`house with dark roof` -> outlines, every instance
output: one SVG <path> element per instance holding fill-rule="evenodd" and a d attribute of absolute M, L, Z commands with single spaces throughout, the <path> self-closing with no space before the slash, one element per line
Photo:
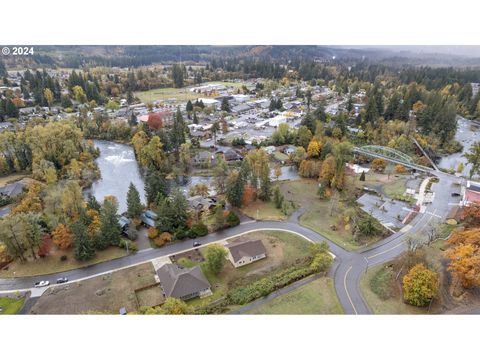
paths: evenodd
<path fill-rule="evenodd" d="M 165 297 L 171 297 L 183 300 L 188 300 L 197 297 L 204 297 L 212 294 L 210 284 L 199 266 L 188 268 L 182 268 L 175 264 L 165 264 L 156 271 L 159 278 L 162 291 Z"/>
<path fill-rule="evenodd" d="M 228 257 L 233 266 L 237 268 L 246 265 L 264 258 L 267 256 L 265 248 L 261 240 L 248 240 L 246 241 L 236 242 L 226 245 L 229 252 Z"/>
<path fill-rule="evenodd" d="M 155 221 L 157 220 L 158 216 L 156 213 L 150 210 L 147 210 L 141 214 L 140 218 L 143 224 L 148 227 L 155 227 Z"/>
<path fill-rule="evenodd" d="M 6 197 L 13 198 L 22 193 L 25 187 L 24 183 L 20 181 L 19 181 L 0 187 L 0 195 L 2 195 Z"/>

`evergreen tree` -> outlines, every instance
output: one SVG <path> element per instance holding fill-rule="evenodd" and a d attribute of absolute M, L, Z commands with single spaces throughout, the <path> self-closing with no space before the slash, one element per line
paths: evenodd
<path fill-rule="evenodd" d="M 174 86 L 174 87 L 179 88 L 183 87 L 184 85 L 184 77 L 183 70 L 181 66 L 177 64 L 174 64 L 172 68 L 172 78 Z"/>
<path fill-rule="evenodd" d="M 91 209 L 95 210 L 99 212 L 101 207 L 100 203 L 97 200 L 91 193 L 88 197 L 87 203 L 87 207 L 90 209 Z"/>
<path fill-rule="evenodd" d="M 100 211 L 100 221 L 99 238 L 97 244 L 97 248 L 101 249 L 113 245 L 118 246 L 120 242 L 121 236 L 121 228 L 118 220 L 117 211 L 117 204 L 112 200 L 108 198 L 104 200 L 102 207 Z"/>
<path fill-rule="evenodd" d="M 277 209 L 283 208 L 282 207 L 284 199 L 283 195 L 282 195 L 278 186 L 276 186 L 274 190 L 274 202 Z"/>
<path fill-rule="evenodd" d="M 224 97 L 221 104 L 221 110 L 229 113 L 230 111 L 231 113 L 230 105 L 228 99 L 225 97 Z"/>
<path fill-rule="evenodd" d="M 158 199 L 159 194 L 164 197 L 168 195 L 168 186 L 165 178 L 160 172 L 156 171 L 149 171 L 145 179 L 145 190 L 147 203 L 148 205 L 153 203 Z"/>
<path fill-rule="evenodd" d="M 193 105 L 191 101 L 192 100 L 188 100 L 187 104 L 186 105 L 186 111 L 188 112 L 192 112 L 193 110 Z"/>
<path fill-rule="evenodd" d="M 194 124 L 198 124 L 199 123 L 198 118 L 196 114 L 196 112 L 194 112 L 193 118 L 193 122 Z"/>
<path fill-rule="evenodd" d="M 365 181 L 366 175 L 365 177 L 365 173 L 363 170 L 362 172 L 359 179 L 361 181 Z"/>
<path fill-rule="evenodd" d="M 133 183 L 130 183 L 127 195 L 127 213 L 130 218 L 136 218 L 140 217 L 143 208 L 142 203 L 141 205 L 140 195 L 137 189 Z"/>
<path fill-rule="evenodd" d="M 239 207 L 242 205 L 242 201 L 245 184 L 244 176 L 237 172 L 233 172 L 229 177 L 226 188 L 226 197 L 230 204 L 235 207 Z"/>
<path fill-rule="evenodd" d="M 88 238 L 87 229 L 83 221 L 79 219 L 74 223 L 72 224 L 71 229 L 73 234 L 74 242 L 74 256 L 76 260 L 81 261 L 85 261 L 93 258 L 95 254 L 95 250 L 92 243 Z"/>
<path fill-rule="evenodd" d="M 185 131 L 186 127 L 184 121 L 181 111 L 179 107 L 177 107 L 177 110 L 174 119 L 171 134 L 171 141 L 173 148 L 177 154 L 180 148 L 181 144 L 185 143 Z"/>

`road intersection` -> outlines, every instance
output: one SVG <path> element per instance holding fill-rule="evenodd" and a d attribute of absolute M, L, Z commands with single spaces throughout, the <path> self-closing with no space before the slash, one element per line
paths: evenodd
<path fill-rule="evenodd" d="M 283 222 L 269 221 L 244 221 L 239 226 L 213 233 L 196 240 L 201 242 L 203 246 L 212 243 L 225 241 L 230 238 L 262 230 L 270 230 L 290 232 L 301 236 L 312 242 L 320 242 L 325 241 L 330 245 L 330 250 L 335 256 L 335 262 L 330 274 L 333 278 L 336 292 L 340 302 L 346 314 L 367 314 L 371 313 L 359 289 L 359 282 L 361 277 L 370 267 L 390 261 L 408 249 L 407 240 L 419 234 L 433 219 L 446 217 L 452 205 L 450 193 L 454 191 L 453 185 L 458 179 L 450 175 L 439 172 L 433 174 L 439 178 L 439 182 L 432 185 L 432 189 L 436 194 L 431 203 L 426 205 L 423 212 L 419 212 L 408 226 L 408 231 L 398 232 L 369 247 L 356 252 L 349 252 L 316 232 L 300 225 L 297 220 L 302 213 L 301 209 L 295 212 L 288 220 Z M 58 277 L 68 277 L 70 281 L 79 281 L 143 263 L 151 261 L 156 258 L 169 256 L 192 248 L 194 240 L 187 240 L 156 249 L 148 249 L 129 256 L 112 260 L 87 267 L 49 275 L 4 279 L 0 279 L 0 294 L 18 291 L 31 291 L 33 284 L 41 280 L 49 280 L 53 285 Z"/>

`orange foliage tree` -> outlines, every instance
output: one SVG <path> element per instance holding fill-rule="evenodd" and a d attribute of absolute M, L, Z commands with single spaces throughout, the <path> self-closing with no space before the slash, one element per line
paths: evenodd
<path fill-rule="evenodd" d="M 461 220 L 464 222 L 466 226 L 471 227 L 480 227 L 480 206 L 478 205 L 470 205 L 472 206 L 464 207 L 461 216 Z"/>
<path fill-rule="evenodd" d="M 73 241 L 73 236 L 71 231 L 67 225 L 63 224 L 59 224 L 52 232 L 53 243 L 59 248 L 63 250 L 68 248 L 72 245 Z"/>
<path fill-rule="evenodd" d="M 27 194 L 23 198 L 19 204 L 13 209 L 12 214 L 24 213 L 33 212 L 37 213 L 42 211 L 42 203 L 40 197 L 40 193 L 43 187 L 38 183 L 34 183 L 29 186 Z"/>
<path fill-rule="evenodd" d="M 464 288 L 470 288 L 480 285 L 480 228 L 473 228 L 464 230 L 458 229 L 453 232 L 448 242 L 451 247 L 447 250 L 446 255 L 450 262 L 448 267 L 455 279 L 458 279 Z"/>
<path fill-rule="evenodd" d="M 254 193 L 254 188 L 250 185 L 245 185 L 242 198 L 242 204 L 243 206 L 247 206 L 253 201 Z"/>

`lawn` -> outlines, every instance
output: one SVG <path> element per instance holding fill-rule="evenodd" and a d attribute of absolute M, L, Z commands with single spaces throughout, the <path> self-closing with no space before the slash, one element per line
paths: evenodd
<path fill-rule="evenodd" d="M 210 283 L 213 295 L 202 299 L 198 298 L 189 300 L 188 304 L 193 307 L 204 307 L 225 296 L 228 290 L 233 287 L 247 284 L 279 269 L 294 263 L 306 257 L 308 253 L 310 242 L 299 236 L 289 233 L 278 231 L 259 231 L 228 240 L 229 243 L 240 240 L 251 239 L 261 239 L 267 251 L 267 257 L 263 259 L 239 268 L 234 268 L 232 264 L 227 261 L 221 273 L 217 275 L 213 274 L 207 267 L 204 262 L 200 263 L 184 258 L 178 259 L 178 264 L 185 267 L 201 266 L 203 272 Z M 202 254 L 205 250 L 202 247 Z"/>
<path fill-rule="evenodd" d="M 344 213 L 351 211 L 362 211 L 347 204 L 347 202 L 339 199 L 332 204 L 332 200 L 321 200 L 316 196 L 318 185 L 317 181 L 306 179 L 301 180 L 282 182 L 280 188 L 286 200 L 295 202 L 296 206 L 306 210 L 299 220 L 300 224 L 313 230 L 324 236 L 348 250 L 353 251 L 378 241 L 381 237 L 379 236 L 363 239 L 361 244 L 355 240 L 351 230 L 346 226 Z"/>
<path fill-rule="evenodd" d="M 392 174 L 390 175 L 371 172 L 365 174 L 366 177 L 364 182 L 358 180 L 361 175 L 357 174 L 349 176 L 352 180 L 355 179 L 353 182 L 357 188 L 368 187 L 374 189 L 383 195 L 392 198 L 403 195 L 407 188 L 408 175 L 400 175 Z"/>
<path fill-rule="evenodd" d="M 23 306 L 25 299 L 24 297 L 18 298 L 0 297 L 0 315 L 4 315 L 15 314 L 19 312 Z"/>
<path fill-rule="evenodd" d="M 139 98 L 143 103 L 151 103 L 158 100 L 162 100 L 175 99 L 180 102 L 184 101 L 193 100 L 206 96 L 192 92 L 187 88 L 159 88 L 135 93 L 135 96 Z"/>
<path fill-rule="evenodd" d="M 338 300 L 334 287 L 332 279 L 328 278 L 321 278 L 292 291 L 286 294 L 282 295 L 248 311 L 247 314 L 335 314 L 342 314 L 343 310 Z"/>
<path fill-rule="evenodd" d="M 275 151 L 273 154 L 273 157 L 278 161 L 285 161 L 289 160 L 289 156 L 279 151 Z"/>
<path fill-rule="evenodd" d="M 49 288 L 38 300 L 31 310 L 32 314 L 70 314 L 97 313 L 118 314 L 120 308 L 125 307 L 128 312 L 138 311 L 137 297 L 134 291 L 149 285 L 155 284 L 155 271 L 151 262 L 148 263 L 142 264 L 82 281 Z M 156 304 L 164 300 L 161 294 L 160 286 L 149 289 L 147 296 L 139 300 L 151 301 Z M 157 294 L 153 294 L 154 290 Z"/>
<path fill-rule="evenodd" d="M 286 219 L 288 216 L 282 213 L 281 209 L 277 209 L 275 205 L 272 201 L 266 202 L 261 201 L 257 200 L 242 208 L 241 211 L 247 216 L 256 220 L 262 220 L 266 221 L 268 220 L 281 221 Z M 288 209 L 291 211 L 291 207 Z"/>
<path fill-rule="evenodd" d="M 127 255 L 126 250 L 116 247 L 110 247 L 108 248 L 97 252 L 94 258 L 88 261 L 80 262 L 74 259 L 74 254 L 73 249 L 67 250 L 68 251 L 53 250 L 51 255 L 44 258 L 40 258 L 36 260 L 29 258 L 27 262 L 23 263 L 18 260 L 16 260 L 8 265 L 8 269 L 0 270 L 0 278 L 21 277 L 50 274 L 84 267 L 122 257 Z M 67 256 L 67 260 L 61 262 L 60 258 L 63 254 Z"/>

